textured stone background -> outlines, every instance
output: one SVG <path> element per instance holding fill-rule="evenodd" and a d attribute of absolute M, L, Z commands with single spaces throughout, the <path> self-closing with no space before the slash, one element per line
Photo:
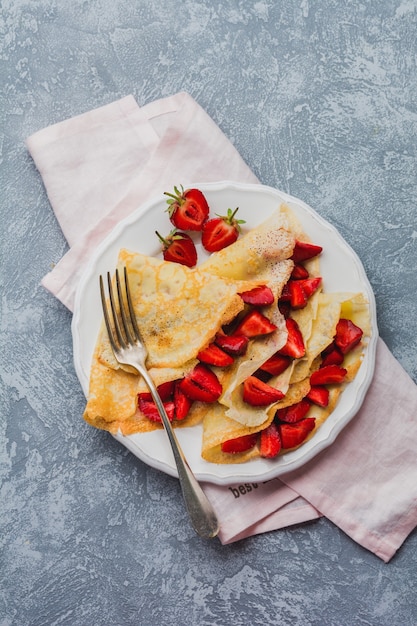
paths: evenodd
<path fill-rule="evenodd" d="M 148 0 L 1 0 L 0 26 L 1 126 L 1 314 L 0 543 L 0 626 L 180 624 L 184 625 L 261 625 L 414 626 L 417 622 L 417 533 L 413 532 L 388 566 L 323 520 L 254 538 L 227 547 L 199 540 L 188 525 L 177 481 L 141 464 L 111 438 L 88 427 L 81 419 L 84 399 L 72 365 L 71 315 L 39 285 L 39 280 L 68 249 L 48 203 L 40 177 L 24 146 L 24 138 L 40 128 L 132 93 L 140 104 L 184 90 L 189 92 L 225 132 L 261 181 L 302 198 L 336 226 L 360 256 L 375 290 L 381 335 L 409 374 L 417 381 L 416 262 L 417 0 L 295 0 L 272 1 Z"/>

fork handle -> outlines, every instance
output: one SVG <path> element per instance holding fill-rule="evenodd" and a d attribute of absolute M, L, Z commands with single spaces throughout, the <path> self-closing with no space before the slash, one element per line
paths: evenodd
<path fill-rule="evenodd" d="M 191 470 L 181 448 L 175 433 L 153 381 L 146 368 L 136 366 L 139 372 L 144 379 L 149 389 L 158 409 L 171 446 L 177 469 L 184 500 L 194 529 L 202 538 L 213 538 L 219 533 L 219 526 L 217 517 L 213 508 Z"/>

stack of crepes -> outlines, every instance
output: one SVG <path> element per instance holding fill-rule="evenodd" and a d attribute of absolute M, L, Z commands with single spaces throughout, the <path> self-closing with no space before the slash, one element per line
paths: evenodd
<path fill-rule="evenodd" d="M 264 223 L 242 235 L 235 243 L 212 255 L 195 269 L 144 255 L 137 251 L 120 250 L 118 266 L 127 268 L 133 303 L 140 329 L 149 354 L 147 365 L 156 385 L 184 379 L 198 363 L 198 354 L 247 313 L 248 306 L 239 295 L 261 285 L 267 285 L 273 293 L 274 302 L 262 308 L 262 313 L 277 327 L 274 332 L 250 339 L 245 354 L 236 357 L 228 368 L 210 367 L 222 385 L 222 395 L 214 402 L 193 401 L 186 418 L 172 421 L 175 427 L 190 427 L 203 422 L 202 457 L 211 463 L 242 463 L 261 456 L 258 444 L 247 450 L 231 454 L 221 450 L 224 442 L 262 431 L 270 425 L 279 409 L 299 403 L 310 391 L 310 374 L 319 368 L 323 351 L 332 343 L 340 317 L 352 320 L 363 332 L 362 340 L 345 358 L 343 366 L 348 371 L 343 384 L 328 385 L 330 394 L 327 406 L 312 405 L 309 414 L 315 417 L 315 428 L 308 434 L 309 439 L 333 410 L 343 389 L 354 377 L 361 363 L 371 329 L 368 304 L 363 293 L 326 293 L 325 280 L 309 298 L 306 306 L 289 312 L 302 334 L 306 350 L 304 357 L 291 359 L 290 365 L 281 373 L 268 379 L 268 385 L 282 392 L 283 398 L 262 406 L 254 406 L 244 401 L 242 391 L 243 381 L 259 371 L 260 366 L 285 346 L 288 338 L 286 319 L 277 304 L 294 269 L 292 257 L 296 241 L 311 241 L 289 207 L 281 205 Z M 89 394 L 84 415 L 87 422 L 98 428 L 125 435 L 161 428 L 161 424 L 149 418 L 139 410 L 138 395 L 148 391 L 140 376 L 119 366 L 113 355 L 103 322 L 97 341 L 92 363 Z M 320 277 L 320 255 L 304 262 L 310 277 Z"/>

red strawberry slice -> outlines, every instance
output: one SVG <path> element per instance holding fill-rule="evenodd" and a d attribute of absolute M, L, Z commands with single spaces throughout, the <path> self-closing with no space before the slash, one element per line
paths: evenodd
<path fill-rule="evenodd" d="M 319 406 L 324 407 L 328 406 L 329 400 L 329 391 L 327 387 L 318 385 L 316 386 L 312 386 L 309 391 L 306 397 L 309 401 Z"/>
<path fill-rule="evenodd" d="M 175 386 L 175 381 L 168 381 L 161 384 L 157 387 L 158 392 L 160 396 L 163 401 L 167 400 L 171 398 L 173 394 Z"/>
<path fill-rule="evenodd" d="M 151 402 L 153 401 L 152 394 L 149 392 L 141 392 L 143 393 L 138 393 L 137 396 L 138 402 L 142 401 L 147 402 Z"/>
<path fill-rule="evenodd" d="M 281 449 L 281 439 L 279 430 L 278 425 L 272 422 L 267 428 L 261 431 L 260 440 L 260 456 L 264 458 L 275 458 L 279 453 Z"/>
<path fill-rule="evenodd" d="M 301 284 L 308 299 L 309 298 L 310 298 L 316 290 L 320 287 L 322 280 L 321 276 L 314 276 L 314 277 L 299 281 Z"/>
<path fill-rule="evenodd" d="M 180 390 L 192 400 L 200 401 L 208 403 L 215 402 L 220 396 L 222 392 L 222 386 L 215 373 L 206 366 L 202 364 L 197 364 L 191 372 L 186 375 L 179 384 Z"/>
<path fill-rule="evenodd" d="M 321 385 L 342 383 L 347 373 L 347 370 L 337 365 L 328 365 L 320 368 L 311 374 L 310 378 L 310 382 L 312 386 Z"/>
<path fill-rule="evenodd" d="M 278 327 L 274 324 L 258 310 L 254 309 L 247 314 L 240 323 L 233 334 L 239 335 L 243 335 L 250 338 L 273 333 Z"/>
<path fill-rule="evenodd" d="M 175 419 L 180 420 L 185 418 L 188 414 L 193 402 L 182 390 L 180 385 L 180 381 L 176 381 L 174 392 Z"/>
<path fill-rule="evenodd" d="M 295 309 L 302 308 L 307 304 L 308 300 L 311 296 L 319 287 L 322 281 L 322 277 L 315 277 L 299 280 L 290 280 L 289 282 L 291 307 Z"/>
<path fill-rule="evenodd" d="M 206 199 L 204 195 L 200 190 L 193 188 L 185 190 L 182 185 L 180 190 L 174 186 L 174 193 L 164 192 L 168 198 L 167 202 L 169 206 L 167 210 L 171 221 L 174 226 L 180 230 L 201 231 L 203 224 L 209 216 L 209 207 Z"/>
<path fill-rule="evenodd" d="M 299 263 L 314 257 L 318 255 L 322 252 L 322 247 L 308 242 L 297 241 L 296 240 L 295 244 L 291 258 L 295 263 Z"/>
<path fill-rule="evenodd" d="M 278 376 L 284 371 L 285 371 L 292 361 L 291 357 L 286 356 L 276 353 L 271 357 L 263 364 L 260 367 L 261 370 L 266 372 L 274 376 Z"/>
<path fill-rule="evenodd" d="M 290 286 L 291 280 L 289 280 L 284 286 L 282 290 L 281 294 L 279 298 L 279 302 L 290 302 L 291 300 L 291 290 Z"/>
<path fill-rule="evenodd" d="M 158 422 L 162 421 L 160 416 L 156 405 L 154 401 L 143 400 L 142 398 L 138 398 L 138 405 L 139 409 L 146 417 L 152 421 Z M 166 401 L 168 402 L 163 402 L 163 404 L 169 420 L 172 421 L 175 415 L 175 406 L 173 401 Z"/>
<path fill-rule="evenodd" d="M 278 425 L 282 446 L 283 449 L 290 449 L 300 445 L 314 428 L 315 424 L 315 417 L 310 418 L 305 418 L 293 424 L 287 423 L 282 423 Z"/>
<path fill-rule="evenodd" d="M 238 238 L 241 230 L 240 225 L 246 222 L 244 220 L 236 219 L 237 208 L 233 211 L 229 208 L 227 211 L 227 215 L 207 220 L 204 224 L 202 230 L 202 246 L 209 252 L 213 252 L 218 251 L 234 243 Z"/>
<path fill-rule="evenodd" d="M 279 350 L 279 354 L 289 356 L 295 358 L 302 358 L 305 354 L 305 347 L 303 337 L 301 332 L 297 323 L 293 318 L 290 317 L 286 319 L 286 325 L 288 333 L 287 341 L 284 347 Z"/>
<path fill-rule="evenodd" d="M 175 385 L 175 381 L 168 381 L 157 386 L 157 390 L 160 397 L 163 402 L 172 399 L 173 394 Z M 152 394 L 149 392 L 143 392 L 138 394 L 138 398 L 147 401 L 153 401 Z"/>
<path fill-rule="evenodd" d="M 291 306 L 289 300 L 288 302 L 280 300 L 278 302 L 278 308 L 283 317 L 287 319 L 290 316 L 291 312 Z"/>
<path fill-rule="evenodd" d="M 301 283 L 301 284 L 308 299 L 309 298 L 313 295 L 313 294 L 320 286 L 322 282 L 322 278 L 319 276 L 315 277 L 308 278 L 300 281 L 297 281 Z"/>
<path fill-rule="evenodd" d="M 241 436 L 234 439 L 228 440 L 221 444 L 221 450 L 226 453 L 234 454 L 244 452 L 251 449 L 256 445 L 258 438 L 257 432 L 253 434 L 250 434 Z"/>
<path fill-rule="evenodd" d="M 190 236 L 183 232 L 178 231 L 175 229 L 165 238 L 155 231 L 162 244 L 163 248 L 162 248 L 164 260 L 178 263 L 190 267 L 194 267 L 197 262 L 197 253 L 195 245 Z"/>
<path fill-rule="evenodd" d="M 290 295 L 290 304 L 292 309 L 299 309 L 304 308 L 307 304 L 308 298 L 303 288 L 301 280 L 294 280 L 289 281 Z"/>
<path fill-rule="evenodd" d="M 284 397 L 284 394 L 279 390 L 258 379 L 256 376 L 250 376 L 243 382 L 243 400 L 252 406 L 266 406 L 278 401 Z"/>
<path fill-rule="evenodd" d="M 310 409 L 311 406 L 309 400 L 304 399 L 294 404 L 280 409 L 276 412 L 275 417 L 279 420 L 283 422 L 290 423 L 294 423 L 299 421 L 304 418 Z"/>
<path fill-rule="evenodd" d="M 336 328 L 335 343 L 344 355 L 346 354 L 361 342 L 363 334 L 362 329 L 353 323 L 351 320 L 342 318 L 339 321 Z"/>
<path fill-rule="evenodd" d="M 261 285 L 250 290 L 242 293 L 240 295 L 243 301 L 247 304 L 255 306 L 266 306 L 272 304 L 274 301 L 274 297 L 273 293 L 270 288 L 266 285 Z"/>
<path fill-rule="evenodd" d="M 232 335 L 227 335 L 219 333 L 215 339 L 215 343 L 224 351 L 232 356 L 241 356 L 246 352 L 249 341 L 248 337 L 241 335 L 234 334 Z"/>
<path fill-rule="evenodd" d="M 220 367 L 226 367 L 232 365 L 234 361 L 233 357 L 228 354 L 215 343 L 211 343 L 211 344 L 197 354 L 197 359 L 204 363 L 215 366 Z"/>
<path fill-rule="evenodd" d="M 291 275 L 291 280 L 296 280 L 305 279 L 309 277 L 309 273 L 307 269 L 300 263 L 296 263 L 293 268 Z"/>
<path fill-rule="evenodd" d="M 334 365 L 342 365 L 344 358 L 344 356 L 340 350 L 333 341 L 326 349 L 322 351 L 321 356 L 322 354 L 322 361 L 321 366 Z"/>

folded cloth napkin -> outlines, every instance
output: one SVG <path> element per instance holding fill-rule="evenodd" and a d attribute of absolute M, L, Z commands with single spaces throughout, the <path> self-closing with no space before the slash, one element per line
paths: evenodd
<path fill-rule="evenodd" d="M 50 202 L 71 249 L 42 280 L 44 286 L 71 310 L 79 278 L 92 252 L 116 224 L 145 201 L 184 181 L 209 182 L 219 180 L 259 183 L 231 143 L 204 110 L 185 92 L 141 106 L 130 96 L 41 130 L 27 139 L 27 146 L 44 182 Z M 360 411 L 331 446 L 301 468 L 280 478 L 265 482 L 229 486 L 203 485 L 218 515 L 221 527 L 219 538 L 225 544 L 250 536 L 325 516 L 362 546 L 388 562 L 417 524 L 417 387 L 379 338 L 373 381 Z"/>

